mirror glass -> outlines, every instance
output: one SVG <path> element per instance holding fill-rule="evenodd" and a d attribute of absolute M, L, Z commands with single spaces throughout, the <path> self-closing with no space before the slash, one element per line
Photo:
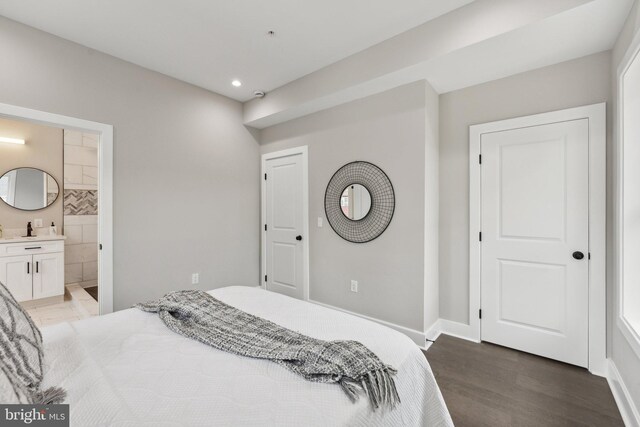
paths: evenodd
<path fill-rule="evenodd" d="M 37 210 L 45 208 L 54 203 L 59 194 L 59 187 L 57 181 L 51 176 L 42 170 L 31 168 L 19 168 L 9 171 L 0 177 L 0 198 L 9 205 L 18 209 L 25 210 Z"/>
<path fill-rule="evenodd" d="M 368 190 L 363 186 L 359 184 L 353 184 L 344 189 L 341 196 L 340 204 L 343 214 L 348 218 L 355 221 L 361 220 L 369 213 L 371 206 L 371 196 Z"/>

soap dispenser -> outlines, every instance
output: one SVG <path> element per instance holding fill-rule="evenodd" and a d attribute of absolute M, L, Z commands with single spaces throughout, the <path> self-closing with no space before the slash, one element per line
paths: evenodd
<path fill-rule="evenodd" d="M 50 231 L 50 235 L 56 236 L 57 234 L 57 225 L 56 227 L 53 221 L 51 224 Z"/>

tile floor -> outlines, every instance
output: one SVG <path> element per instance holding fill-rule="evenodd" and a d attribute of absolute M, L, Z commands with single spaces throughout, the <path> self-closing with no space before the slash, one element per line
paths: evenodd
<path fill-rule="evenodd" d="M 98 315 L 98 305 L 96 301 L 79 286 L 67 285 L 64 302 L 38 307 L 25 309 L 34 322 L 39 328 L 65 322 L 70 322 Z"/>
<path fill-rule="evenodd" d="M 72 301 L 65 299 L 65 302 L 40 307 L 27 309 L 27 313 L 30 315 L 36 326 L 41 327 L 48 326 L 63 322 L 68 322 L 82 319 L 84 317 L 77 309 Z"/>

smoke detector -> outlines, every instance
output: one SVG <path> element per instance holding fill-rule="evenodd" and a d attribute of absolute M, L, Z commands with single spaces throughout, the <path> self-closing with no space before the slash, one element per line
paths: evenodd
<path fill-rule="evenodd" d="M 262 98 L 266 95 L 264 91 L 257 90 L 255 91 L 254 92 L 254 97 L 257 98 Z"/>

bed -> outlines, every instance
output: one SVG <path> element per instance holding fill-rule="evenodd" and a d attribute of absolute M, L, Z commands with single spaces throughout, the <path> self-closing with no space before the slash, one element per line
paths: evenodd
<path fill-rule="evenodd" d="M 156 315 L 135 309 L 124 310 L 109 315 L 42 328 L 45 351 L 44 387 L 59 385 L 67 390 L 72 426 L 213 426 L 448 426 L 453 425 L 431 370 L 422 352 L 409 338 L 389 328 L 354 316 L 257 288 L 237 286 L 212 290 L 210 294 L 226 303 L 304 334 L 326 340 L 343 339 L 358 340 L 375 352 L 382 360 L 399 369 L 395 379 L 402 402 L 396 409 L 372 411 L 367 398 L 360 398 L 354 405 L 337 385 L 308 382 L 279 365 L 268 361 L 241 357 L 220 351 L 181 336 L 169 330 Z"/>

